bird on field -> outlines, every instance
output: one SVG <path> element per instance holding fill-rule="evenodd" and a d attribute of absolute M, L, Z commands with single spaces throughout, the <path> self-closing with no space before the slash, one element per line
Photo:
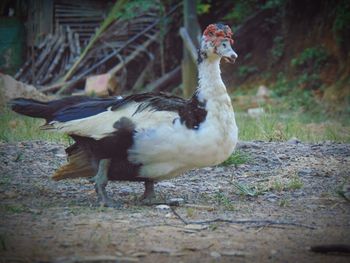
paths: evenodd
<path fill-rule="evenodd" d="M 175 177 L 191 169 L 211 166 L 219 164 L 228 158 L 234 150 L 238 139 L 238 131 L 230 98 L 221 77 L 220 66 L 221 57 L 232 64 L 238 56 L 231 47 L 233 43 L 232 32 L 229 26 L 220 24 L 211 24 L 204 30 L 198 55 L 198 63 L 199 81 L 198 88 L 189 100 L 162 93 L 148 93 L 136 94 L 125 97 L 97 98 L 85 96 L 73 96 L 47 102 L 42 102 L 30 99 L 19 98 L 11 101 L 10 105 L 15 112 L 28 116 L 46 119 L 46 124 L 41 128 L 61 132 L 69 135 L 76 142 L 66 149 L 68 157 L 68 163 L 56 171 L 52 178 L 58 180 L 81 177 L 90 178 L 94 183 L 99 202 L 105 206 L 116 206 L 115 202 L 106 195 L 106 185 L 109 180 L 143 181 L 145 185 L 144 200 L 151 203 L 155 199 L 154 182 Z"/>

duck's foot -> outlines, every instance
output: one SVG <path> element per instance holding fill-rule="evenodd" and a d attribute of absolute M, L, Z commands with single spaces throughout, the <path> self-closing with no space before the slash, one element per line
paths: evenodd
<path fill-rule="evenodd" d="M 152 181 L 146 181 L 145 184 L 145 191 L 143 195 L 140 200 L 141 204 L 150 206 L 153 205 L 158 205 L 163 204 L 171 206 L 179 206 L 184 203 L 184 200 L 181 198 L 173 198 L 166 200 L 168 199 L 161 198 L 155 194 L 154 187 L 154 182 Z"/>
<path fill-rule="evenodd" d="M 124 204 L 120 201 L 116 201 L 113 199 L 108 197 L 106 190 L 104 188 L 100 188 L 95 185 L 95 189 L 97 194 L 98 202 L 100 205 L 101 206 L 106 207 L 121 208 L 123 205 Z"/>
<path fill-rule="evenodd" d="M 110 160 L 106 159 L 103 159 L 99 161 L 99 166 L 97 174 L 92 178 L 91 177 L 90 182 L 94 182 L 95 184 L 95 189 L 98 199 L 98 201 L 101 206 L 108 207 L 120 208 L 123 204 L 114 200 L 108 197 L 106 190 L 106 188 L 108 181 L 108 176 L 107 178 Z"/>
<path fill-rule="evenodd" d="M 140 203 L 143 205 L 149 205 L 147 206 L 153 205 L 164 204 L 165 202 L 156 196 L 154 189 L 154 182 L 152 181 L 145 181 L 145 190 L 143 195 L 140 200 Z"/>

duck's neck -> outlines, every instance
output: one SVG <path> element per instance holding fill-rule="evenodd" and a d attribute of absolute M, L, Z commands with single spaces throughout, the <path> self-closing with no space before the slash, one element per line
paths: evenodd
<path fill-rule="evenodd" d="M 228 97 L 226 88 L 223 82 L 221 77 L 220 62 L 220 58 L 219 57 L 215 58 L 206 58 L 201 61 L 198 66 L 199 76 L 199 86 L 197 90 L 197 97 L 200 101 L 204 102 L 213 101 L 227 100 L 227 96 Z"/>

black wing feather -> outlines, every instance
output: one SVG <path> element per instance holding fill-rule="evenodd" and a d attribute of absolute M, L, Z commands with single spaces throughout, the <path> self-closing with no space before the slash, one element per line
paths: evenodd
<path fill-rule="evenodd" d="M 139 103 L 139 105 L 135 113 L 135 114 L 149 108 L 156 111 L 179 111 L 182 106 L 183 108 L 186 104 L 186 100 L 182 99 L 182 98 L 162 93 L 142 93 L 128 96 L 124 98 L 118 98 L 100 99 L 92 98 L 89 100 L 74 105 L 69 107 L 65 107 L 54 114 L 53 120 L 61 122 L 65 122 L 73 120 L 80 119 L 92 116 L 108 110 L 111 106 L 111 110 L 114 111 L 119 109 L 123 106 L 129 103 L 134 102 Z"/>
<path fill-rule="evenodd" d="M 113 112 L 130 103 L 135 102 L 139 104 L 134 114 L 136 114 L 145 110 L 160 111 L 171 111 L 179 113 L 181 123 L 185 124 L 188 129 L 198 129 L 200 124 L 205 120 L 207 113 L 205 108 L 206 102 L 199 101 L 196 92 L 190 100 L 186 100 L 180 97 L 175 96 L 162 93 L 142 93 L 128 96 L 124 98 L 100 99 L 92 98 L 89 100 L 63 109 L 55 114 L 54 119 L 61 122 L 84 118 L 95 115 L 107 110 L 109 107 Z"/>

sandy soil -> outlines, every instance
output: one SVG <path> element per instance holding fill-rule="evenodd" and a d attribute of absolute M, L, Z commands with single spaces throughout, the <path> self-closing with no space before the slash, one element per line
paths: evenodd
<path fill-rule="evenodd" d="M 0 214 L 0 262 L 288 262 L 349 262 L 350 254 L 336 252 L 324 254 L 311 251 L 311 246 L 337 244 L 350 245 L 350 204 L 349 200 L 350 168 L 350 145 L 333 143 L 305 144 L 295 141 L 282 143 L 252 142 L 242 142 L 239 146 L 240 155 L 243 159 L 242 164 L 207 168 L 191 171 L 178 178 L 158 183 L 156 187 L 157 194 L 163 199 L 180 198 L 180 206 L 144 206 L 139 203 L 138 198 L 143 192 L 143 183 L 111 182 L 108 186 L 108 192 L 113 198 L 124 201 L 123 209 L 103 208 L 98 205 L 92 184 L 83 179 L 55 182 L 50 179 L 52 172 L 65 162 L 64 145 L 39 141 L 0 145 Z M 247 189 L 238 190 L 237 185 Z"/>

